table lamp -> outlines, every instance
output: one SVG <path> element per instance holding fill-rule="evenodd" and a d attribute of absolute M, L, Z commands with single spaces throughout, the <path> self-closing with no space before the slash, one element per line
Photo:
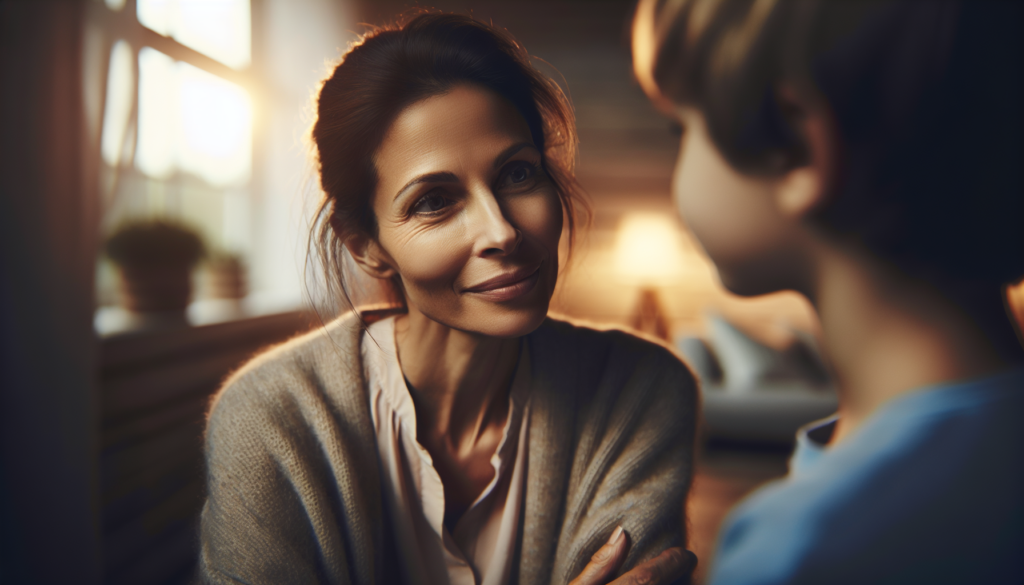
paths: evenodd
<path fill-rule="evenodd" d="M 638 287 L 637 299 L 630 317 L 631 326 L 637 330 L 666 340 L 670 339 L 669 321 L 658 293 L 659 288 L 678 284 L 684 276 L 683 240 L 679 223 L 673 215 L 665 213 L 635 212 L 624 216 L 617 230 L 615 249 L 615 270 L 624 284 Z"/>

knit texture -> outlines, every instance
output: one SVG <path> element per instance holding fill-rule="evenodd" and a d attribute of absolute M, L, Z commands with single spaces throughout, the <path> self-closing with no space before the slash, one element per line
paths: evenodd
<path fill-rule="evenodd" d="M 360 360 L 360 323 L 350 315 L 260 355 L 230 378 L 214 400 L 207 427 L 208 496 L 202 513 L 200 575 L 207 583 L 395 583 L 395 544 L 386 518 L 367 392 Z M 577 575 L 618 524 L 625 528 L 631 545 L 625 569 L 685 541 L 683 507 L 691 479 L 697 396 L 695 381 L 684 365 L 665 348 L 618 331 L 598 331 L 551 319 L 527 337 L 531 354 L 531 417 L 525 494 L 513 582 L 525 584 L 566 583 Z"/>

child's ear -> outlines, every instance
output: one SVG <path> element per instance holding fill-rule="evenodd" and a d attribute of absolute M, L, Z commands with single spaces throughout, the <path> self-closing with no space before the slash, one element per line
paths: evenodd
<path fill-rule="evenodd" d="M 375 238 L 363 235 L 353 235 L 345 240 L 345 246 L 358 266 L 367 274 L 377 279 L 389 279 L 396 273 L 392 260 L 385 250 L 381 247 Z"/>
<path fill-rule="evenodd" d="M 776 192 L 776 205 L 783 214 L 790 217 L 803 217 L 826 203 L 836 180 L 837 159 L 839 142 L 831 112 L 823 99 L 807 99 L 786 85 L 778 89 L 779 100 L 791 114 L 791 119 L 806 144 L 808 157 L 806 162 L 787 171 L 777 183 Z"/>

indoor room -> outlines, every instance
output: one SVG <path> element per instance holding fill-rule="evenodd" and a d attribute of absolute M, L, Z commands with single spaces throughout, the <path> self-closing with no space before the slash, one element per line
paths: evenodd
<path fill-rule="evenodd" d="M 178 585 L 198 581 L 201 514 L 208 495 L 207 423 L 217 391 L 257 354 L 297 336 L 323 330 L 354 307 L 366 313 L 367 323 L 406 305 L 362 272 L 350 251 L 325 257 L 319 238 L 328 224 L 313 129 L 322 83 L 361 35 L 425 7 L 470 17 L 514 36 L 534 67 L 568 98 L 579 138 L 574 174 L 583 194 L 573 231 L 565 221 L 556 238 L 549 316 L 600 330 L 624 329 L 671 354 L 690 371 L 695 424 L 689 491 L 676 519 L 697 562 L 691 582 L 708 584 L 719 532 L 731 508 L 760 486 L 785 476 L 798 428 L 836 413 L 838 384 L 814 306 L 797 291 L 741 296 L 725 289 L 714 264 L 676 206 L 673 179 L 683 131 L 651 98 L 634 71 L 634 0 L 114 0 L 46 1 L 2 0 L 0 231 L 3 235 L 0 298 L 3 454 L 0 505 L 6 582 Z M 1020 282 L 1006 294 L 1018 331 L 1024 321 L 1024 286 Z M 334 261 L 348 271 L 343 291 L 325 263 Z"/>

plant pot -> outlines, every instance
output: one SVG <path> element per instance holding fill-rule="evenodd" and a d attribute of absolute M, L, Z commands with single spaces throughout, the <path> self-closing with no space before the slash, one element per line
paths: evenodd
<path fill-rule="evenodd" d="M 192 289 L 191 278 L 191 265 L 150 265 L 148 266 L 120 266 L 122 300 L 124 308 L 134 313 L 177 313 L 184 314 L 190 302 Z"/>

